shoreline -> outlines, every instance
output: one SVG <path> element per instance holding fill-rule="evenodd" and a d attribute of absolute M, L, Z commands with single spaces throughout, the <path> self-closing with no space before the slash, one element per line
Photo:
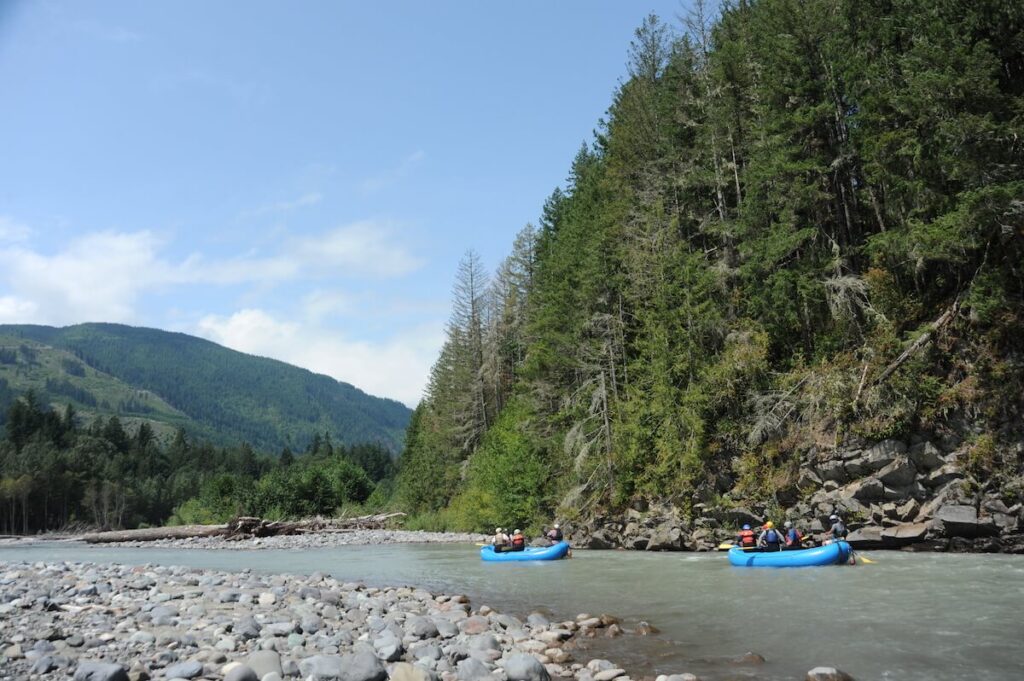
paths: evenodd
<path fill-rule="evenodd" d="M 632 681 L 625 670 L 602 658 L 577 663 L 570 652 L 580 639 L 594 636 L 599 630 L 623 633 L 614 617 L 581 614 L 572 620 L 552 621 L 537 611 L 521 620 L 483 605 L 474 610 L 465 595 L 437 594 L 412 586 L 376 588 L 316 573 L 306 576 L 149 565 L 135 567 L 87 562 L 28 563 L 0 561 L 0 658 L 11 677 L 22 678 L 34 674 L 46 678 L 87 678 L 91 681 L 140 681 L 147 678 L 221 678 L 231 681 L 275 681 L 293 677 L 355 681 L 468 681 L 487 679 L 514 681 L 547 681 L 553 677 L 586 681 Z"/>
<path fill-rule="evenodd" d="M 560 620 L 532 608 L 520 618 L 482 605 L 474 608 L 468 596 L 434 592 L 414 586 L 371 587 L 357 582 L 344 582 L 321 572 L 305 575 L 152 565 L 132 566 L 86 562 L 0 561 L 0 677 L 73 678 L 85 681 L 144 681 L 148 679 L 222 679 L 226 681 L 280 681 L 291 678 L 350 681 L 629 681 L 699 681 L 693 673 L 636 676 L 609 660 L 588 655 L 588 643 L 650 633 L 626 628 L 615 616 L 582 614 Z M 749 652 L 729 662 L 732 673 L 744 668 L 753 673 L 765 659 Z M 806 674 L 811 681 L 851 679 L 832 668 L 817 667 Z"/>
<path fill-rule="evenodd" d="M 170 548 L 216 550 L 306 549 L 355 545 L 481 543 L 489 539 L 486 535 L 473 533 L 431 532 L 416 530 L 366 530 L 358 529 L 344 532 L 312 532 L 300 534 L 247 538 L 232 538 L 217 536 L 160 539 L 144 541 L 134 540 L 89 544 L 96 547 L 125 548 Z M 41 535 L 0 538 L 0 548 L 59 543 L 84 543 L 86 534 L 69 535 Z"/>

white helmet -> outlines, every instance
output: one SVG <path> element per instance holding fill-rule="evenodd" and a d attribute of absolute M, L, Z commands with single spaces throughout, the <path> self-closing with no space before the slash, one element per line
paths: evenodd
<path fill-rule="evenodd" d="M 559 529 L 560 525 L 557 523 L 554 524 L 554 529 Z"/>
<path fill-rule="evenodd" d="M 787 528 L 787 529 L 792 527 L 792 522 L 787 520 L 784 524 L 784 527 Z"/>

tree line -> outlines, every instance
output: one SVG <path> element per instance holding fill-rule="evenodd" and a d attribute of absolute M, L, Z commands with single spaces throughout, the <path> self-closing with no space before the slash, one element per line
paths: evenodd
<path fill-rule="evenodd" d="M 671 498 L 688 513 L 695 503 L 716 503 L 724 496 L 775 500 L 793 494 L 802 456 L 848 438 L 875 439 L 934 428 L 966 414 L 1007 439 L 1021 411 L 1024 310 L 1024 5 L 1006 0 L 734 0 L 712 12 L 700 1 L 676 25 L 648 16 L 629 47 L 628 73 L 592 141 L 579 148 L 565 186 L 553 190 L 536 225 L 525 226 L 492 276 L 471 250 L 458 268 L 447 338 L 407 433 L 396 502 L 447 526 L 537 525 L 553 511 L 568 516 L 641 498 Z"/>
<path fill-rule="evenodd" d="M 286 448 L 276 457 L 258 453 L 246 442 L 233 447 L 217 447 L 207 442 L 191 440 L 180 429 L 168 444 L 161 444 L 152 427 L 144 421 L 135 429 L 126 428 L 117 416 L 94 419 L 85 425 L 71 404 L 59 412 L 44 404 L 31 391 L 13 400 L 4 417 L 4 440 L 0 441 L 0 532 L 23 534 L 80 526 L 108 529 L 158 525 L 168 522 L 223 522 L 237 515 L 257 515 L 274 519 L 318 514 L 331 515 L 347 504 L 360 504 L 390 493 L 396 466 L 389 452 L 378 444 L 335 445 L 329 433 L 317 433 L 307 447 L 297 454 Z"/>

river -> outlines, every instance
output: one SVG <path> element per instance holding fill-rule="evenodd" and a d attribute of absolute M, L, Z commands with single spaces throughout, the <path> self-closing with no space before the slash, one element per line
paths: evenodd
<path fill-rule="evenodd" d="M 115 562 L 125 564 L 172 564 L 237 571 L 245 568 L 278 573 L 326 572 L 339 579 L 377 585 L 414 585 L 451 593 L 467 593 L 478 608 L 482 603 L 518 615 L 541 608 L 562 619 L 581 613 L 609 613 L 622 618 L 627 629 L 644 619 L 661 631 L 649 638 L 632 635 L 593 644 L 576 656 L 584 661 L 596 655 L 614 660 L 634 675 L 691 672 L 708 679 L 801 679 L 809 668 L 820 665 L 836 666 L 858 679 L 1024 679 L 1024 560 L 1013 556 L 871 552 L 872 565 L 795 569 L 751 569 L 730 567 L 724 554 L 577 551 L 572 560 L 543 563 L 482 563 L 473 546 L 442 544 L 355 546 L 309 550 L 222 551 L 173 549 L 121 549 L 46 542 L 28 546 L 0 547 L 0 560 Z M 730 662 L 749 650 L 765 656 L 766 664 L 752 667 Z"/>

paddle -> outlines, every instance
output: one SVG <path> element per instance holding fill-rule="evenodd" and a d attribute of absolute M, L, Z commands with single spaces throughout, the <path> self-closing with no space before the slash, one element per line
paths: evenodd
<path fill-rule="evenodd" d="M 868 558 L 858 553 L 852 552 L 855 558 L 856 559 L 860 559 L 863 563 L 868 564 L 876 564 L 877 561 Z"/>

